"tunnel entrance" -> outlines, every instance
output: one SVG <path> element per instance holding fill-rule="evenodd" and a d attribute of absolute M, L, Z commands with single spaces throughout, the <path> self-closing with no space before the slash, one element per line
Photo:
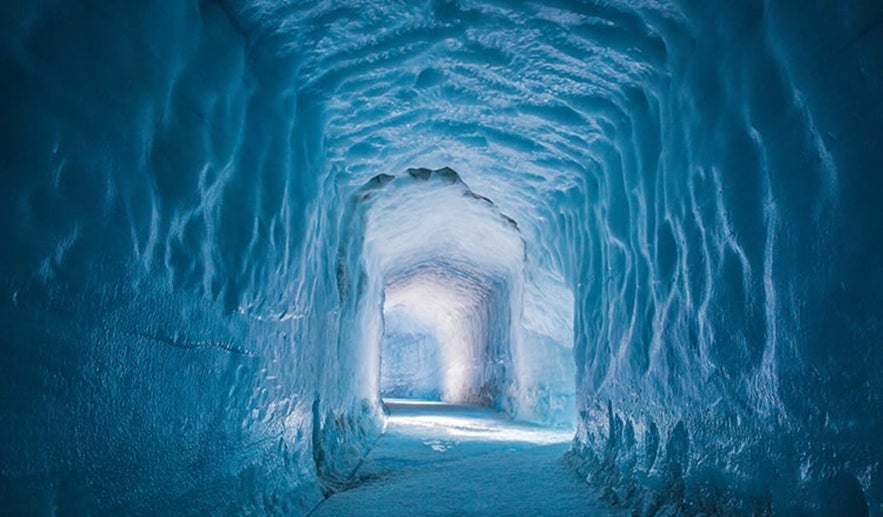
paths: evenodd
<path fill-rule="evenodd" d="M 454 170 L 409 169 L 405 176 L 378 175 L 362 187 L 352 199 L 349 233 L 340 254 L 339 286 L 344 296 L 355 295 L 347 306 L 340 333 L 342 346 L 355 346 L 362 368 L 353 371 L 355 385 L 370 386 L 376 397 L 421 399 L 491 408 L 523 420 L 562 426 L 573 426 L 574 363 L 572 354 L 573 298 L 550 264 L 530 261 L 519 225 L 487 198 L 471 191 Z"/>

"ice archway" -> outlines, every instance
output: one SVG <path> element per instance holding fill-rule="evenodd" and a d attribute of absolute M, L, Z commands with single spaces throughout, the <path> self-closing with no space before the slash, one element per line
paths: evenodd
<path fill-rule="evenodd" d="M 349 473 L 378 428 L 384 299 L 408 313 L 403 331 L 415 330 L 421 317 L 433 336 L 460 330 L 485 369 L 450 382 L 524 418 L 555 421 L 567 368 L 575 369 L 576 453 L 583 474 L 608 487 L 611 499 L 648 512 L 883 512 L 880 435 L 883 250 L 879 212 L 883 163 L 883 4 L 878 2 L 549 1 L 301 2 L 245 0 L 120 2 L 9 0 L 0 7 L 0 201 L 5 210 L 0 231 L 0 317 L 3 351 L 0 366 L 0 503 L 6 508 L 42 511 L 172 513 L 178 510 L 300 512 L 314 504 L 324 483 Z M 457 170 L 472 222 L 500 228 L 442 246 L 431 239 L 441 224 L 422 226 L 449 203 L 414 193 L 451 175 L 417 179 L 406 172 L 410 167 Z M 408 293 L 427 284 L 446 287 L 446 308 L 468 314 L 446 328 Z M 421 219 L 392 213 L 420 200 Z M 393 227 L 421 227 L 395 246 Z"/>
<path fill-rule="evenodd" d="M 352 209 L 343 219 L 350 222 L 338 274 L 342 292 L 353 308 L 353 320 L 341 320 L 341 340 L 356 349 L 358 363 L 373 365 L 385 360 L 387 380 L 431 376 L 434 369 L 439 376 L 435 386 L 422 387 L 446 401 L 480 404 L 507 410 L 515 417 L 560 424 L 573 422 L 572 308 L 562 278 L 547 270 L 524 274 L 528 255 L 517 222 L 499 211 L 492 201 L 472 191 L 450 167 L 436 170 L 412 168 L 399 177 L 384 175 L 374 177 L 351 198 Z M 376 393 L 377 371 L 368 367 L 359 383 Z M 549 294 L 563 294 L 561 303 L 546 304 Z M 424 364 L 406 357 L 416 355 L 436 358 Z M 352 290 L 349 279 L 357 277 L 362 287 Z M 398 389 L 418 388 L 411 381 Z"/>

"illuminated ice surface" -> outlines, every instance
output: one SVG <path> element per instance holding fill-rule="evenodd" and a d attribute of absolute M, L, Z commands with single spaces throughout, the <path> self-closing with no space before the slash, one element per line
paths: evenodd
<path fill-rule="evenodd" d="M 380 396 L 422 396 L 453 404 L 477 404 L 553 430 L 574 429 L 570 463 L 610 506 L 642 514 L 883 515 L 883 79 L 883 1 L 786 0 L 1 0 L 0 10 L 0 513 L 165 515 L 302 514 L 348 480 L 385 425 Z"/>
<path fill-rule="evenodd" d="M 498 413 L 479 406 L 459 406 L 440 402 L 424 401 L 417 399 L 384 399 L 384 403 L 390 412 L 387 422 L 387 431 L 384 437 L 399 434 L 407 434 L 421 439 L 444 440 L 449 443 L 448 448 L 463 441 L 476 442 L 492 442 L 525 443 L 541 445 L 568 443 L 572 440 L 573 432 L 568 429 L 557 429 L 508 420 Z"/>

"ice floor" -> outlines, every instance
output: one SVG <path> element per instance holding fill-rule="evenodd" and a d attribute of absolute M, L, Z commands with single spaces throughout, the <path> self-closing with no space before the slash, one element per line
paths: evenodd
<path fill-rule="evenodd" d="M 564 463 L 563 457 L 572 438 L 572 431 L 538 427 L 514 423 L 488 409 L 419 401 L 386 400 L 390 415 L 386 431 L 359 469 L 351 485 L 322 502 L 310 515 L 315 516 L 361 515 L 365 516 L 500 515 L 615 515 L 619 513 L 598 498 L 598 494 Z"/>

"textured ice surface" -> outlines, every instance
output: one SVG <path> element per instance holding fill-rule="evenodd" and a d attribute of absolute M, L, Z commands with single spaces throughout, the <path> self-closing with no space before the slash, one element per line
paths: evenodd
<path fill-rule="evenodd" d="M 572 432 L 515 423 L 488 409 L 411 401 L 388 403 L 390 413 L 386 433 L 370 452 L 352 485 L 321 503 L 311 515 L 320 516 L 400 516 L 503 515 L 570 516 L 629 515 L 625 508 L 615 509 L 599 498 L 598 491 L 582 482 L 562 458 L 572 437 Z"/>
<path fill-rule="evenodd" d="M 5 0 L 0 7 L 0 243 L 0 504 L 4 509 L 75 513 L 302 512 L 351 471 L 382 423 L 378 402 L 384 373 L 380 352 L 403 335 L 419 335 L 427 358 L 452 372 L 432 380 L 390 354 L 391 373 L 421 374 L 420 390 L 485 401 L 520 417 L 545 422 L 577 421 L 575 450 L 584 460 L 580 472 L 609 487 L 608 498 L 641 511 L 883 513 L 883 376 L 883 224 L 879 202 L 883 193 L 883 2 L 563 1 L 519 3 L 477 1 L 378 2 Z M 407 168 L 449 166 L 463 182 L 444 184 L 445 175 L 410 181 Z M 445 188 L 469 189 L 468 203 L 439 221 Z M 435 319 L 431 304 L 441 301 L 454 323 Z M 458 354 L 443 355 L 458 334 Z M 397 242 L 395 228 L 412 228 Z"/>

